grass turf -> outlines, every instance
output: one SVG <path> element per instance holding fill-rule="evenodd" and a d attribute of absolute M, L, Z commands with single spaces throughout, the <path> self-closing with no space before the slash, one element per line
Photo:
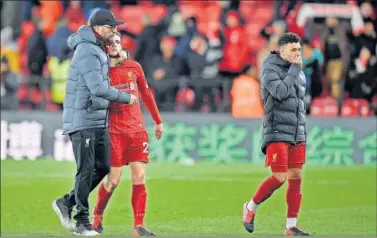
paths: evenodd
<path fill-rule="evenodd" d="M 172 164 L 150 164 L 147 170 L 148 206 L 146 218 L 146 227 L 159 236 L 251 236 L 243 228 L 241 220 L 243 203 L 251 197 L 258 185 L 269 173 L 268 169 L 259 166 L 248 164 L 217 165 L 207 164 L 198 164 L 191 166 Z M 376 236 L 376 168 L 352 167 L 306 167 L 304 172 L 303 189 L 303 200 L 299 221 L 300 227 L 316 236 Z M 51 207 L 52 200 L 65 193 L 72 187 L 75 167 L 74 162 L 58 162 L 50 160 L 30 161 L 20 161 L 6 160 L 1 162 L 1 235 L 10 236 L 16 235 L 39 236 L 66 236 L 71 234 L 62 228 Z M 130 184 L 128 168 L 124 168 L 123 180 L 120 186 L 114 194 L 104 217 L 105 235 L 129 235 L 132 227 L 132 210 L 130 204 Z M 285 185 L 259 208 L 256 220 L 256 229 L 252 236 L 279 236 L 283 234 L 286 210 Z M 96 198 L 96 190 L 89 196 L 92 207 Z"/>

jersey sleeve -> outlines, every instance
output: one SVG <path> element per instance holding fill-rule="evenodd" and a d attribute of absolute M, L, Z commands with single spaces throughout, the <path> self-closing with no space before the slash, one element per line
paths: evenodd
<path fill-rule="evenodd" d="M 141 97 L 149 112 L 155 123 L 155 124 L 159 124 L 163 122 L 161 117 L 152 92 L 149 87 L 146 79 L 143 70 L 140 65 L 137 68 L 138 73 L 137 82 Z"/>

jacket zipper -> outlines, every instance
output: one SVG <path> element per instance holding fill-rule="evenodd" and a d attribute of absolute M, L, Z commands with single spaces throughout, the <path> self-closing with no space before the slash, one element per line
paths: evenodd
<path fill-rule="evenodd" d="M 297 85 L 296 88 L 296 99 L 297 103 L 296 112 L 297 123 L 296 125 L 295 140 L 295 145 L 297 142 L 297 135 L 299 123 L 299 115 L 298 117 L 299 113 L 299 91 L 298 89 L 299 85 Z"/>
<path fill-rule="evenodd" d="M 107 79 L 110 86 L 111 86 L 110 83 L 110 78 L 109 76 L 111 67 L 110 64 L 110 58 L 108 53 L 106 53 L 108 65 Z M 110 104 L 110 101 L 109 104 L 106 110 L 106 115 L 105 126 L 108 126 L 108 120 L 109 120 L 108 116 Z"/>
<path fill-rule="evenodd" d="M 106 110 L 106 114 L 105 127 L 109 126 L 108 125 L 108 120 L 109 120 L 108 116 L 109 110 L 109 105 L 108 108 Z"/>

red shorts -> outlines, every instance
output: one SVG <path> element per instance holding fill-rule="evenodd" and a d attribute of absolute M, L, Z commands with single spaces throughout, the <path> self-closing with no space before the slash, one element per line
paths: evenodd
<path fill-rule="evenodd" d="M 271 166 L 272 172 L 287 172 L 291 168 L 302 168 L 305 163 L 306 157 L 306 143 L 304 142 L 294 145 L 284 142 L 278 142 L 267 145 L 267 150 L 265 164 L 266 167 Z"/>
<path fill-rule="evenodd" d="M 111 167 L 119 167 L 127 165 L 131 162 L 142 162 L 149 163 L 149 150 L 148 135 L 146 131 L 141 132 L 132 133 L 126 134 L 116 134 L 110 133 L 111 148 L 110 161 Z"/>

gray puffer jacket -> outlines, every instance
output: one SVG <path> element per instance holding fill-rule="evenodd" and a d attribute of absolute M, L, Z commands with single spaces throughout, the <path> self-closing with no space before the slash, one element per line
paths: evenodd
<path fill-rule="evenodd" d="M 109 101 L 115 101 L 128 104 L 130 100 L 130 94 L 118 90 L 110 86 L 108 74 L 109 70 L 109 59 L 103 48 L 100 40 L 96 38 L 91 27 L 87 26 L 81 26 L 78 31 L 70 36 L 67 41 L 69 47 L 75 50 L 72 60 L 68 81 L 66 87 L 66 93 L 64 102 L 63 119 L 63 133 L 68 134 L 80 130 L 92 128 L 104 128 L 108 126 L 108 111 Z"/>
<path fill-rule="evenodd" d="M 263 62 L 261 73 L 261 92 L 264 106 L 263 137 L 262 151 L 266 154 L 266 147 L 269 143 L 276 142 L 287 142 L 291 144 L 295 144 L 306 141 L 306 130 L 305 105 L 304 101 L 306 84 L 306 79 L 304 74 L 299 65 L 290 63 L 286 60 L 282 59 L 277 51 L 273 51 Z"/>

